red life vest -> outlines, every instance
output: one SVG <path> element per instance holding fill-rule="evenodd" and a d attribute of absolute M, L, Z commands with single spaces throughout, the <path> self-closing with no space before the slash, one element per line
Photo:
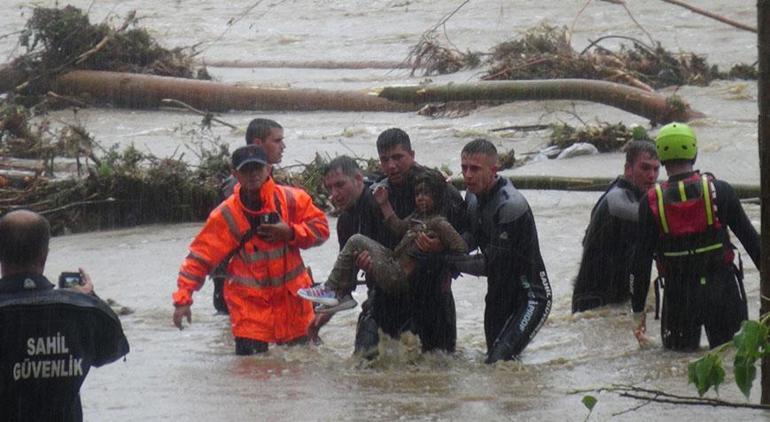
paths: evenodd
<path fill-rule="evenodd" d="M 715 200 L 716 196 L 712 176 L 695 173 L 681 181 L 668 181 L 656 184 L 654 189 L 648 191 L 648 204 L 659 225 L 660 237 L 658 255 L 659 270 L 669 273 L 672 271 L 692 273 L 707 273 L 712 263 L 732 262 L 734 256 L 727 231 L 718 218 Z"/>

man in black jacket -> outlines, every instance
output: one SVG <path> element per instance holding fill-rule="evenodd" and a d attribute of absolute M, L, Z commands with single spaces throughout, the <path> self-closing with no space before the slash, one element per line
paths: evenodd
<path fill-rule="evenodd" d="M 508 179 L 497 175 L 498 155 L 493 143 L 483 139 L 477 139 L 466 144 L 461 153 L 462 171 L 467 190 L 466 199 L 471 228 L 464 236 L 471 251 L 478 246 L 483 253 L 450 260 L 461 272 L 486 276 L 488 288 L 485 300 L 484 326 L 487 348 L 486 363 L 517 358 L 545 322 L 551 309 L 552 293 L 539 247 L 538 236 L 533 214 L 525 198 L 511 183 Z"/>
<path fill-rule="evenodd" d="M 698 349 L 703 325 L 711 348 L 730 341 L 748 315 L 741 270 L 734 265 L 735 252 L 727 230 L 728 226 L 738 238 L 757 267 L 760 256 L 759 236 L 746 215 L 731 185 L 694 169 L 697 152 L 697 140 L 691 128 L 682 123 L 672 123 L 661 128 L 656 139 L 656 149 L 669 177 L 667 181 L 655 185 L 640 202 L 638 244 L 631 269 L 632 305 L 636 326 L 634 333 L 641 345 L 646 341 L 645 303 L 650 283 L 651 262 L 654 254 L 664 287 L 661 326 L 662 344 L 666 349 L 689 351 Z"/>
<path fill-rule="evenodd" d="M 0 283 L 0 421 L 82 421 L 82 412 L 79 390 L 90 368 L 113 362 L 128 353 L 129 347 L 118 318 L 106 304 L 92 294 L 93 286 L 85 272 L 79 271 L 85 285 L 70 289 L 55 289 L 43 274 L 48 252 L 50 229 L 48 222 L 41 216 L 31 211 L 12 211 L 0 219 L 0 263 L 2 274 Z"/>
<path fill-rule="evenodd" d="M 578 274 L 574 284 L 572 300 L 572 313 L 581 312 L 611 303 L 621 303 L 630 299 L 630 289 L 628 283 L 629 268 L 636 242 L 639 204 L 639 200 L 656 181 L 659 173 L 660 165 L 654 143 L 647 141 L 633 141 L 627 146 L 624 174 L 616 179 L 599 199 L 591 212 L 591 218 L 583 240 L 583 254 Z"/>
<path fill-rule="evenodd" d="M 419 335 L 423 351 L 438 349 L 453 352 L 456 344 L 456 319 L 454 298 L 451 289 L 451 277 L 445 262 L 436 254 L 426 253 L 420 257 L 421 263 L 412 278 L 411 289 L 403 294 L 389 294 L 376 286 L 369 286 L 369 297 L 363 305 L 357 328 L 356 350 L 365 354 L 375 351 L 379 340 L 378 329 L 396 339 L 402 332 L 411 331 Z M 404 218 L 415 211 L 414 181 L 422 173 L 436 171 L 422 166 L 415 161 L 415 154 L 408 134 L 400 128 L 390 128 L 380 134 L 376 142 L 381 169 L 386 176 L 376 182 L 389 190 L 388 199 L 397 217 Z M 448 186 L 441 205 L 441 213 L 460 234 L 468 227 L 466 208 L 462 197 L 453 186 Z M 389 248 L 394 248 L 401 239 L 384 226 L 384 220 L 378 209 L 377 236 L 373 239 Z M 415 241 L 423 252 L 434 252 L 429 248 L 430 239 L 423 232 Z M 358 265 L 366 271 L 371 268 L 370 258 L 365 252 L 359 255 Z"/>

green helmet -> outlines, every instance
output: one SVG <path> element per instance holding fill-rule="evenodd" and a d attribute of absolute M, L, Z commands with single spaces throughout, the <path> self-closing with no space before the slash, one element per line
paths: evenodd
<path fill-rule="evenodd" d="M 672 122 L 662 127 L 658 133 L 655 143 L 658 155 L 661 162 L 679 159 L 690 160 L 695 159 L 697 152 L 697 142 L 695 134 L 689 126 L 683 123 Z"/>

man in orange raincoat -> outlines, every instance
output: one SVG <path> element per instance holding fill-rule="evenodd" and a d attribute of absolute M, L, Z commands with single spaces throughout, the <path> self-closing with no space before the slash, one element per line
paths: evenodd
<path fill-rule="evenodd" d="M 314 206 L 309 195 L 300 189 L 277 185 L 270 176 L 270 168 L 265 151 L 260 146 L 250 145 L 237 149 L 232 156 L 233 174 L 239 180 L 234 193 L 210 214 L 203 228 L 190 245 L 190 252 L 182 264 L 177 283 L 178 289 L 173 295 L 174 311 L 173 322 L 181 330 L 184 317 L 191 321 L 192 292 L 201 288 L 208 273 L 221 262 L 229 259 L 224 294 L 230 312 L 232 331 L 235 338 L 236 355 L 246 355 L 268 351 L 268 343 L 293 344 L 305 342 L 307 328 L 314 315 L 311 303 L 298 297 L 297 290 L 311 285 L 311 278 L 302 260 L 299 250 L 319 245 L 328 239 L 329 233 L 328 223 L 323 212 Z"/>

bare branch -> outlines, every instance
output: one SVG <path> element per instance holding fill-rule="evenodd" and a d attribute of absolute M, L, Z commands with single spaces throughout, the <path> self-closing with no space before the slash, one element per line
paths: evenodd
<path fill-rule="evenodd" d="M 664 2 L 680 6 L 689 10 L 695 13 L 708 17 L 737 28 L 757 33 L 757 29 L 748 25 L 743 24 L 721 16 L 696 7 L 690 5 L 678 0 L 661 0 Z"/>

